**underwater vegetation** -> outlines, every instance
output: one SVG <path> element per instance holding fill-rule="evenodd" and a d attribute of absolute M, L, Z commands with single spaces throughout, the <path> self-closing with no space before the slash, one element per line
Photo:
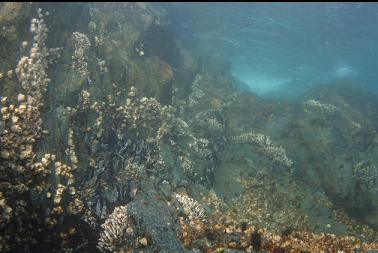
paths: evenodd
<path fill-rule="evenodd" d="M 0 10 L 2 25 L 0 51 L 3 61 L 0 66 L 1 119 L 0 124 L 0 252 L 259 252 L 364 252 L 378 248 L 378 184 L 378 98 L 354 84 L 341 79 L 337 84 L 317 87 L 307 93 L 299 103 L 266 100 L 251 92 L 238 90 L 236 80 L 227 64 L 199 56 L 182 45 L 168 29 L 165 10 L 159 5 L 147 3 L 1 3 Z M 340 66 L 339 75 L 357 74 L 347 66 Z"/>

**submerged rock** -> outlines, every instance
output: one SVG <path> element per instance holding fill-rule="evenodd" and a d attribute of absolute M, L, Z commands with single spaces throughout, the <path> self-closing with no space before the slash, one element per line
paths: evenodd
<path fill-rule="evenodd" d="M 179 225 L 177 223 L 177 216 L 174 216 L 175 212 L 174 208 L 172 206 L 168 206 L 167 202 L 163 200 L 158 200 L 156 197 L 157 192 L 151 191 L 146 193 L 142 193 L 137 196 L 134 201 L 130 202 L 128 205 L 130 215 L 139 222 L 139 228 L 151 237 L 153 249 L 160 249 L 160 252 L 186 252 L 182 244 L 177 236 L 181 233 Z"/>

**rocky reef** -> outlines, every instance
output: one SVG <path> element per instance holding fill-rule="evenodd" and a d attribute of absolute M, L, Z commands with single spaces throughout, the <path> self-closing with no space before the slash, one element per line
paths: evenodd
<path fill-rule="evenodd" d="M 378 99 L 354 84 L 344 82 L 318 88 L 308 93 L 300 103 L 265 100 L 252 93 L 239 91 L 227 65 L 217 60 L 203 59 L 181 45 L 167 29 L 164 10 L 155 4 L 141 3 L 5 3 L 0 5 L 0 18 L 4 25 L 0 35 L 5 42 L 0 45 L 0 53 L 3 58 L 0 68 L 1 119 L 0 124 L 0 252 L 321 252 L 356 252 L 377 249 L 378 208 L 377 204 L 378 142 Z"/>

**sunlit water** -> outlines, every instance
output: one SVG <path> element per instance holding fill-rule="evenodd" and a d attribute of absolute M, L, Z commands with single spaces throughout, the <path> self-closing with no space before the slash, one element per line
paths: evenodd
<path fill-rule="evenodd" d="M 329 83 L 341 79 L 350 79 L 361 83 L 375 92 L 378 90 L 376 83 L 378 76 L 378 50 L 377 46 L 378 32 L 378 5 L 371 3 L 298 3 L 294 4 L 282 3 L 194 4 L 181 4 L 177 3 L 167 5 L 172 23 L 172 28 L 187 46 L 200 51 L 201 55 L 219 56 L 232 64 L 232 73 L 247 84 L 251 90 L 263 96 L 273 96 L 281 98 L 292 98 L 302 94 L 309 87 L 319 84 Z"/>

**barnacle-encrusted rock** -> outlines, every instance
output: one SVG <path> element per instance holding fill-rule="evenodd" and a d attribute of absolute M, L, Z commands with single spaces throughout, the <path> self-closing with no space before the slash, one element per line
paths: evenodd
<path fill-rule="evenodd" d="M 128 209 L 130 214 L 135 220 L 139 221 L 139 232 L 140 238 L 144 237 L 149 238 L 148 243 L 148 248 L 149 252 L 153 252 L 154 250 L 162 252 L 186 252 L 178 236 L 182 233 L 182 232 L 177 221 L 177 213 L 174 207 L 165 201 L 162 201 L 156 198 L 157 191 L 149 190 L 149 192 L 137 195 L 136 199 L 128 204 Z M 150 188 L 146 184 L 145 187 Z"/>
<path fill-rule="evenodd" d="M 206 159 L 212 155 L 211 146 L 205 138 L 197 138 L 189 133 L 189 126 L 183 119 L 174 116 L 174 110 L 172 106 L 163 106 L 154 98 L 140 97 L 136 88 L 131 86 L 125 103 L 120 102 L 118 98 L 108 95 L 104 102 L 94 101 L 89 100 L 90 95 L 86 90 L 82 91 L 80 99 L 81 103 L 72 115 L 73 122 L 77 122 L 75 116 L 89 113 L 93 115 L 89 120 L 93 120 L 93 127 L 87 129 L 83 132 L 91 159 L 90 165 L 96 170 L 92 181 L 102 180 L 105 187 L 98 190 L 112 203 L 125 198 L 128 194 L 125 190 L 126 182 L 137 185 L 147 175 L 159 176 L 160 173 L 164 173 L 168 166 L 166 165 L 167 153 L 177 154 L 177 162 L 183 163 L 183 169 L 187 175 L 193 175 L 190 164 L 190 159 L 183 154 L 187 151 L 191 152 L 201 159 Z M 176 145 L 183 138 L 188 140 L 182 144 Z M 72 152 L 67 149 L 67 154 L 71 157 Z M 95 209 L 93 201 L 91 205 Z M 88 183 L 86 187 L 91 187 Z"/>
<path fill-rule="evenodd" d="M 367 188 L 371 188 L 375 186 L 377 182 L 378 176 L 378 168 L 370 161 L 361 161 L 356 164 L 353 168 L 353 176 L 356 180 L 358 182 L 361 184 L 365 185 Z"/>
<path fill-rule="evenodd" d="M 183 193 L 176 193 L 175 196 L 177 200 L 183 207 L 185 214 L 189 216 L 189 220 L 197 220 L 206 221 L 207 219 L 205 211 L 203 207 L 194 199 L 189 197 L 187 194 Z"/>
<path fill-rule="evenodd" d="M 195 125 L 201 128 L 204 128 L 208 130 L 212 133 L 221 133 L 224 129 L 224 124 L 218 120 L 218 118 L 215 110 L 209 110 L 205 111 L 201 111 L 196 114 L 194 118 L 194 121 Z"/>
<path fill-rule="evenodd" d="M 330 114 L 336 112 L 337 109 L 336 106 L 335 106 L 331 104 L 325 104 L 320 102 L 320 101 L 312 99 L 310 99 L 303 103 L 304 106 L 310 109 L 319 111 L 322 113 L 326 114 Z"/>
<path fill-rule="evenodd" d="M 98 248 L 104 252 L 108 251 L 113 252 L 121 252 L 121 250 L 126 250 L 131 249 L 137 245 L 137 229 L 136 225 L 128 213 L 127 206 L 120 206 L 115 208 L 112 214 L 111 213 L 102 226 L 101 224 L 102 229 L 98 243 Z"/>
<path fill-rule="evenodd" d="M 91 45 L 90 41 L 87 35 L 84 34 L 79 32 L 73 32 L 72 36 L 74 48 L 74 53 L 72 57 L 72 68 L 77 69 L 80 74 L 81 74 L 83 78 L 89 80 L 89 73 L 87 59 L 87 54 L 88 50 Z"/>
<path fill-rule="evenodd" d="M 139 194 L 132 202 L 125 206 L 119 206 L 114 209 L 113 213 L 109 215 L 105 222 L 102 226 L 102 230 L 97 244 L 99 249 L 104 252 L 139 252 L 142 246 L 148 252 L 160 251 L 163 252 L 186 252 L 178 239 L 177 235 L 181 233 L 179 225 L 175 220 L 176 212 L 172 205 L 169 205 L 165 202 L 157 200 L 155 196 L 156 192 L 151 192 Z"/>
<path fill-rule="evenodd" d="M 17 252 L 22 248 L 28 251 L 33 251 L 32 247 L 43 249 L 53 241 L 58 243 L 66 244 L 69 236 L 75 233 L 65 233 L 65 228 L 62 224 L 65 208 L 71 205 L 71 199 L 77 197 L 75 189 L 71 186 L 66 190 L 68 185 L 72 185 L 74 177 L 72 172 L 76 164 L 74 149 L 73 138 L 69 138 L 69 153 L 73 167 L 55 160 L 55 155 L 46 153 L 36 157 L 35 142 L 48 132 L 42 129 L 42 122 L 41 109 L 43 105 L 43 95 L 46 90 L 50 80 L 47 74 L 47 69 L 53 58 L 59 55 L 60 49 L 47 49 L 45 43 L 48 29 L 44 22 L 42 11 L 38 9 L 38 18 L 32 19 L 30 31 L 34 34 L 29 56 L 22 57 L 18 63 L 15 71 L 22 89 L 15 100 L 18 104 L 10 104 L 7 98 L 2 99 L 3 106 L 1 110 L 3 127 L 0 136 L 1 158 L 0 167 L 1 203 L 9 205 L 1 214 L 2 223 L 8 220 L 11 226 L 2 228 L 3 236 L 0 240 L 7 240 L 11 238 L 16 238 L 10 249 Z M 43 232 L 48 240 L 47 245 L 32 246 Z M 60 228 L 51 233 L 51 228 L 59 224 Z M 13 75 L 13 71 L 8 71 L 9 76 Z M 39 224 L 37 230 L 34 224 Z M 13 215 L 9 216 L 10 209 Z M 10 186 L 4 189 L 4 185 Z"/>
<path fill-rule="evenodd" d="M 269 137 L 262 134 L 258 134 L 251 132 L 250 133 L 246 133 L 236 136 L 232 137 L 232 142 L 239 144 L 249 144 L 257 146 L 258 151 L 262 152 L 262 154 L 272 159 L 279 164 L 290 168 L 294 163 L 287 157 L 285 149 L 282 147 L 274 144 Z"/>

